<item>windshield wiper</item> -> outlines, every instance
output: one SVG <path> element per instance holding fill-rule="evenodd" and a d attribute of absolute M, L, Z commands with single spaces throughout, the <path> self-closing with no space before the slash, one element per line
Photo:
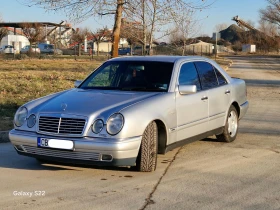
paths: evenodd
<path fill-rule="evenodd" d="M 90 89 L 105 90 L 118 90 L 121 88 L 115 87 L 100 87 L 96 86 L 98 87 L 79 87 L 82 89 Z"/>
<path fill-rule="evenodd" d="M 158 88 L 154 88 L 140 87 L 124 87 L 119 90 L 130 91 L 140 91 L 155 92 L 166 92 L 166 90 Z"/>

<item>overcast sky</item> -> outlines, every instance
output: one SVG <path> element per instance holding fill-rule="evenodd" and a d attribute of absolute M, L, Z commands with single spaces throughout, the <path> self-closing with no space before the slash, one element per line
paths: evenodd
<path fill-rule="evenodd" d="M 200 21 L 201 28 L 197 35 L 206 34 L 211 36 L 215 29 L 216 25 L 221 23 L 232 24 L 236 24 L 231 19 L 232 17 L 237 15 L 244 20 L 250 20 L 254 22 L 256 27 L 258 26 L 259 14 L 258 10 L 267 6 L 266 0 L 207 0 L 210 1 L 215 1 L 212 6 L 208 9 L 197 12 L 197 17 Z M 36 7 L 29 7 L 24 5 L 25 0 L 6 0 L 1 2 L 0 13 L 5 22 L 39 21 L 59 23 L 62 20 L 68 20 L 67 16 L 62 12 L 63 11 L 54 13 L 52 12 L 47 12 L 43 9 Z M 100 28 L 104 26 L 108 26 L 109 28 L 113 28 L 113 16 L 108 16 L 101 18 L 91 18 L 78 24 L 74 24 L 74 28 L 81 27 L 86 27 L 94 31 L 95 29 Z"/>

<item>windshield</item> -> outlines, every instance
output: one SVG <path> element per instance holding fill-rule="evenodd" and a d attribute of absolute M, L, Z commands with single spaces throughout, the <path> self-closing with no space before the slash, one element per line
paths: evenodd
<path fill-rule="evenodd" d="M 174 63 L 164 62 L 138 61 L 110 61 L 105 63 L 88 77 L 79 87 L 85 89 L 114 89 L 128 91 L 142 91 L 163 92 L 167 92 L 168 90 Z"/>

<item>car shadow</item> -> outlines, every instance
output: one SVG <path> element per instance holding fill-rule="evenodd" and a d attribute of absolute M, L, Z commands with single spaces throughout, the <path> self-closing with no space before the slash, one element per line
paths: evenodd
<path fill-rule="evenodd" d="M 214 137 L 208 137 L 201 140 L 199 141 L 212 142 L 225 142 L 221 140 L 220 140 L 213 136 Z"/>

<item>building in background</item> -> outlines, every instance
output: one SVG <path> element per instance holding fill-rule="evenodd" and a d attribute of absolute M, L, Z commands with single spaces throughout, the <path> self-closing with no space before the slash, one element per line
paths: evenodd
<path fill-rule="evenodd" d="M 257 52 L 256 51 L 256 45 L 246 44 L 244 45 L 242 45 L 242 52 L 253 53 Z"/>

